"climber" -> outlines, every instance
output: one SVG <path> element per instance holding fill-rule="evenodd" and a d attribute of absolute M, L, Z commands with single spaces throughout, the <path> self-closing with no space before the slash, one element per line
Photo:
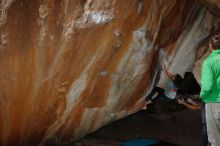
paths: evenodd
<path fill-rule="evenodd" d="M 165 85 L 165 88 L 164 89 L 160 87 L 156 86 L 152 91 L 146 98 L 147 101 L 152 100 L 158 97 L 163 97 L 167 98 L 172 99 L 176 98 L 179 84 L 182 82 L 183 78 L 178 74 L 172 75 L 172 74 L 168 72 L 166 67 L 163 62 L 163 67 L 165 71 L 164 74 L 165 72 L 165 74 L 169 79 Z"/>
<path fill-rule="evenodd" d="M 152 91 L 146 98 L 147 102 L 151 106 L 148 105 L 148 110 L 147 108 L 148 112 L 150 109 L 149 107 L 151 107 L 158 112 L 168 110 L 168 111 L 172 111 L 178 109 L 178 108 L 182 108 L 177 101 L 173 99 L 177 99 L 181 93 L 178 91 L 178 87 L 181 82 L 182 82 L 183 78 L 178 74 L 172 75 L 172 74 L 168 72 L 166 67 L 163 62 L 163 67 L 165 75 L 168 77 L 168 80 L 165 85 L 165 88 L 157 87 L 159 86 L 154 87 Z M 149 103 L 153 103 L 151 104 Z"/>
<path fill-rule="evenodd" d="M 147 104 L 152 103 L 152 99 L 153 100 L 158 102 L 160 99 L 165 100 L 164 102 L 168 101 L 167 102 L 168 106 L 170 103 L 170 102 L 177 106 L 179 106 L 175 104 L 179 104 L 184 106 L 190 109 L 195 110 L 199 110 L 201 107 L 200 101 L 195 99 L 199 97 L 198 96 L 201 89 L 192 72 L 185 72 L 184 77 L 183 79 L 179 74 L 176 74 L 174 75 L 169 72 L 168 71 L 164 63 L 163 62 L 163 67 L 165 75 L 169 78 L 168 82 L 166 84 L 165 89 L 159 87 L 155 87 L 152 91 L 147 97 Z M 154 99 L 158 98 L 159 97 L 158 101 Z M 173 100 L 173 99 L 177 99 L 178 100 Z M 159 107 L 156 108 L 159 109 Z"/>
<path fill-rule="evenodd" d="M 220 144 L 220 93 L 220 34 L 218 34 L 211 38 L 209 42 L 209 50 L 211 53 L 205 60 L 202 65 L 201 78 L 201 87 L 200 97 L 206 104 L 205 106 L 207 130 L 208 134 L 208 139 L 212 146 L 219 146 Z"/>

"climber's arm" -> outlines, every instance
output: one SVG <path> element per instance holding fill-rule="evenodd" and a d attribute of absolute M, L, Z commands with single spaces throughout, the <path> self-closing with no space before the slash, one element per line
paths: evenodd
<path fill-rule="evenodd" d="M 193 105 L 188 103 L 183 100 L 185 99 L 178 99 L 178 103 L 183 105 L 189 109 L 194 110 L 199 110 L 201 108 L 201 104 L 199 103 L 196 104 L 198 105 Z"/>

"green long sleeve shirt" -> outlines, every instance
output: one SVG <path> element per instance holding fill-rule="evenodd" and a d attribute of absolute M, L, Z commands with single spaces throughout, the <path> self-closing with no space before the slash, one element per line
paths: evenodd
<path fill-rule="evenodd" d="M 201 89 L 200 96 L 204 102 L 220 102 L 220 48 L 218 49 L 213 51 L 207 58 L 203 63 L 202 67 L 201 78 Z"/>

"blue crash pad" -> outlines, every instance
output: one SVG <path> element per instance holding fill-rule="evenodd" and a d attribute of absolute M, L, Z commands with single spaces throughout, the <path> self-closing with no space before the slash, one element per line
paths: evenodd
<path fill-rule="evenodd" d="M 124 142 L 123 142 L 121 146 L 147 146 L 153 144 L 158 144 L 158 141 L 148 138 L 143 138 L 139 139 L 134 139 Z"/>

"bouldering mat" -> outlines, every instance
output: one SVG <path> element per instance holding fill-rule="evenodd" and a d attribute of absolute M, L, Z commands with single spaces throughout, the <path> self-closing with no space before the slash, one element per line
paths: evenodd
<path fill-rule="evenodd" d="M 135 139 L 129 140 L 125 142 L 123 142 L 121 146 L 148 146 L 154 144 L 158 144 L 158 141 L 154 140 L 155 139 L 145 138 L 141 138 L 139 139 Z"/>

